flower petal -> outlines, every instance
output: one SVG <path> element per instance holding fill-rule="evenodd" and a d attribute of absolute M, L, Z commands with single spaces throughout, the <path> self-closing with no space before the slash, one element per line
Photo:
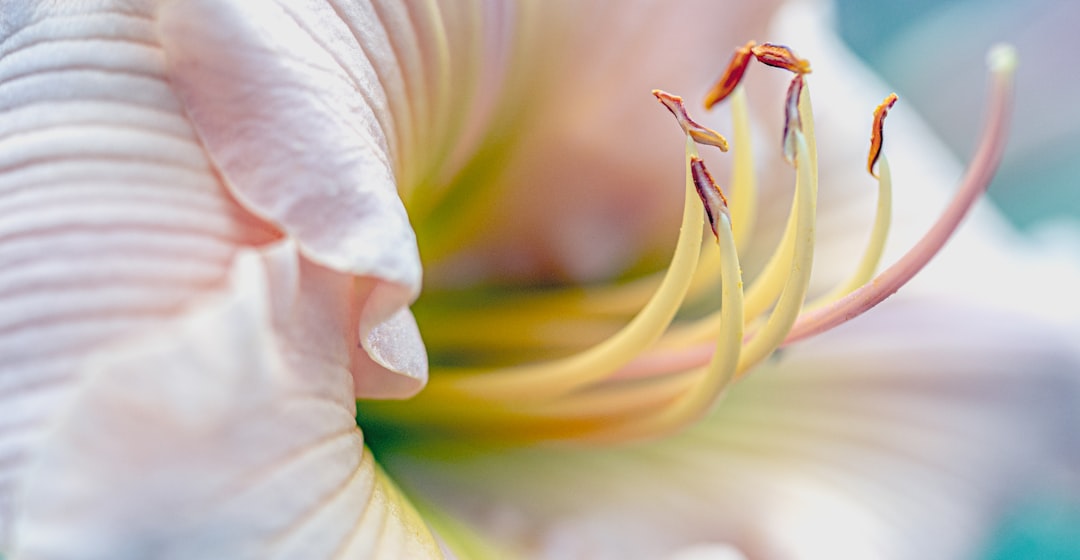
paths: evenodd
<path fill-rule="evenodd" d="M 315 25 L 333 25 L 332 13 L 301 13 L 315 21 L 298 20 L 288 7 L 275 3 L 256 6 L 244 2 L 173 2 L 161 10 L 159 26 L 172 81 L 206 147 L 229 185 L 244 204 L 297 239 L 308 257 L 324 266 L 398 283 L 406 295 L 414 295 L 420 282 L 419 258 L 404 209 L 397 195 L 389 147 L 378 116 L 357 89 L 358 80 L 378 81 L 369 66 L 357 78 L 349 74 L 312 32 Z"/>
<path fill-rule="evenodd" d="M 1046 325 L 1005 313 L 911 303 L 885 306 L 855 328 L 850 325 L 792 349 L 736 387 L 711 418 L 686 433 L 664 441 L 612 450 L 531 449 L 487 454 L 455 447 L 383 454 L 389 471 L 487 532 L 538 558 L 652 558 L 700 542 L 730 542 L 750 558 L 966 558 L 976 551 L 1007 500 L 1034 482 L 1068 436 L 1069 395 L 1076 383 L 1068 378 L 1077 365 Z"/>
<path fill-rule="evenodd" d="M 395 139 L 387 94 L 381 87 L 377 66 L 390 61 L 367 58 L 343 19 L 328 2 L 306 2 L 299 4 L 198 1 L 168 3 L 160 12 L 159 28 L 171 79 L 208 152 L 233 194 L 251 211 L 273 223 L 298 242 L 307 258 L 339 271 L 378 279 L 359 314 L 361 338 L 373 361 L 396 375 L 356 384 L 370 398 L 411 396 L 423 386 L 426 376 L 423 345 L 404 307 L 417 296 L 420 285 L 420 265 L 415 238 L 397 191 L 391 145 Z M 403 332 L 387 344 L 386 331 Z"/>
<path fill-rule="evenodd" d="M 298 312 L 333 322 L 341 321 L 339 310 L 319 302 L 330 271 L 290 273 L 290 251 L 288 246 L 270 251 L 265 262 L 251 251 L 238 257 L 227 291 L 211 297 L 172 324 L 97 353 L 87 367 L 73 399 L 57 417 L 26 478 L 14 536 L 16 557 L 160 558 L 281 558 L 304 557 L 396 558 L 441 557 L 434 540 L 414 510 L 374 463 L 355 424 L 350 377 L 331 352 L 313 352 L 275 331 L 274 323 L 306 321 L 298 316 L 275 317 L 296 297 Z M 300 279 L 297 293 L 289 293 L 289 277 Z"/>
<path fill-rule="evenodd" d="M 111 341 L 155 328 L 182 311 L 203 293 L 221 289 L 237 246 L 267 244 L 280 234 L 242 209 L 223 189 L 170 87 L 149 11 L 95 12 L 92 3 L 4 3 L 0 37 L 0 412 L 0 550 L 6 545 L 13 489 L 24 465 L 40 437 L 43 424 L 72 392 L 80 362 L 89 351 Z"/>
<path fill-rule="evenodd" d="M 238 247 L 264 245 L 281 237 L 281 232 L 244 209 L 225 188 L 174 87 L 167 54 L 160 48 L 156 3 L 121 3 L 104 0 L 96 2 L 62 3 L 22 2 L 4 4 L 0 21 L 0 312 L 0 538 L 0 550 L 6 546 L 12 510 L 12 494 L 25 464 L 43 434 L 42 424 L 71 396 L 84 357 L 105 344 L 154 329 L 182 313 L 203 294 L 221 289 Z M 362 304 L 372 310 L 367 330 L 378 332 L 378 320 L 398 316 L 402 297 L 392 289 L 337 278 L 333 304 L 351 313 L 351 324 L 335 323 L 334 341 L 349 332 L 352 349 L 361 345 L 357 331 Z M 400 317 L 396 336 L 363 341 L 390 369 L 404 371 L 409 381 L 394 383 L 393 395 L 400 396 L 421 386 L 426 375 L 423 346 Z M 370 358 L 340 349 L 369 394 L 380 396 L 377 369 Z M 377 254 L 386 247 L 375 245 L 359 248 Z M 329 324 L 323 324 L 309 332 L 326 334 Z M 376 231 L 386 224 L 377 221 L 366 224 Z"/>

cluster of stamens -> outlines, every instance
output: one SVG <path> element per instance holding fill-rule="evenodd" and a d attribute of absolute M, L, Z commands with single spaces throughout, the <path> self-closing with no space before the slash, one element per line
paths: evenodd
<path fill-rule="evenodd" d="M 896 291 L 924 267 L 941 248 L 989 182 L 1002 153 L 1016 56 L 1005 46 L 991 53 L 990 65 L 994 81 L 989 121 L 977 152 L 953 200 L 926 234 L 894 264 L 875 276 L 888 234 L 891 211 L 891 178 L 888 162 L 882 151 L 884 118 L 897 99 L 893 93 L 874 111 L 867 171 L 878 181 L 878 205 L 867 248 L 849 278 L 828 293 L 807 302 L 814 251 L 818 178 L 813 116 L 806 79 L 811 66 L 785 46 L 750 42 L 737 50 L 725 72 L 705 97 L 706 109 L 728 100 L 732 109 L 734 160 L 729 201 L 706 167 L 696 145 L 713 146 L 726 153 L 729 145 L 723 136 L 691 119 L 680 97 L 654 89 L 653 94 L 674 115 L 686 138 L 684 209 L 679 237 L 670 265 L 658 280 L 645 280 L 590 299 L 576 292 L 540 301 L 547 313 L 565 312 L 570 319 L 598 313 L 592 306 L 635 299 L 626 294 L 652 288 L 652 294 L 630 321 L 596 345 L 565 357 L 503 367 L 433 368 L 430 384 L 415 400 L 403 404 L 363 403 L 360 413 L 404 424 L 425 425 L 441 431 L 504 439 L 537 439 L 625 441 L 669 435 L 708 414 L 729 387 L 784 345 L 821 333 L 860 315 Z M 794 73 L 784 108 L 783 154 L 796 170 L 793 202 L 782 239 L 759 274 L 744 288 L 738 253 L 744 247 L 756 205 L 747 102 L 741 83 L 752 60 Z M 690 300 L 708 300 L 701 294 L 714 293 L 719 285 L 719 307 L 714 312 L 672 323 Z M 713 235 L 704 244 L 702 234 L 706 216 Z M 517 306 L 517 313 L 528 313 L 527 306 Z M 504 310 L 508 319 L 516 311 Z"/>

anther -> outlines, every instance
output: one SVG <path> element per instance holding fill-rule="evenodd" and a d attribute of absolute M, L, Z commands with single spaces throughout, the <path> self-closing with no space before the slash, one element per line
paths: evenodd
<path fill-rule="evenodd" d="M 870 149 L 868 157 L 867 170 L 873 176 L 877 179 L 878 175 L 874 170 L 874 167 L 880 156 L 883 142 L 883 128 L 884 120 L 890 110 L 896 102 L 898 98 L 895 92 L 886 97 L 884 101 L 875 108 L 873 120 Z"/>
<path fill-rule="evenodd" d="M 721 214 L 730 217 L 727 200 L 700 158 L 692 156 L 690 160 L 692 178 L 697 192 L 705 208 L 714 235 L 719 242 L 719 218 Z"/>
<path fill-rule="evenodd" d="M 809 61 L 798 57 L 786 46 L 767 43 L 752 47 L 751 52 L 759 61 L 767 65 L 787 70 L 800 75 L 810 73 L 811 70 Z"/>
<path fill-rule="evenodd" d="M 803 74 L 797 74 L 793 79 L 787 91 L 785 106 L 785 117 L 782 144 L 783 154 L 788 163 L 795 164 L 796 147 L 795 133 L 802 130 L 802 124 L 799 109 L 799 101 L 804 85 Z"/>
<path fill-rule="evenodd" d="M 673 95 L 655 88 L 652 93 L 676 118 L 682 130 L 698 144 L 714 146 L 724 152 L 728 151 L 728 142 L 721 134 L 698 123 L 691 118 L 685 108 L 683 100 L 680 96 Z"/>
<path fill-rule="evenodd" d="M 711 88 L 705 98 L 704 103 L 705 109 L 710 109 L 716 104 L 728 97 L 735 89 L 741 81 L 751 61 L 752 51 L 756 44 L 754 41 L 749 41 L 743 46 L 737 49 L 724 73 Z"/>

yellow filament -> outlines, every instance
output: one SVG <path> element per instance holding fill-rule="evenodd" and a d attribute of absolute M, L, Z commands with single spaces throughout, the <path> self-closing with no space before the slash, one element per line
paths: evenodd
<path fill-rule="evenodd" d="M 887 159 L 882 153 L 878 162 L 878 195 L 876 213 L 870 238 L 857 268 L 848 280 L 839 285 L 829 293 L 819 298 L 806 306 L 808 310 L 817 309 L 841 298 L 865 284 L 871 281 L 880 263 L 887 239 L 891 223 L 892 192 L 891 183 L 891 174 Z"/>
<path fill-rule="evenodd" d="M 750 119 L 745 90 L 740 84 L 730 96 L 733 131 L 731 146 L 734 158 L 729 195 L 732 204 L 730 208 L 731 216 L 730 221 L 736 245 L 739 251 L 744 250 L 749 241 L 757 210 L 757 190 L 752 148 Z M 698 298 L 715 286 L 721 273 L 721 263 L 719 259 L 705 259 L 700 265 L 687 297 L 689 301 Z M 671 334 L 680 341 L 688 340 L 703 341 L 715 337 L 720 328 L 720 313 L 714 313 Z M 668 346 L 666 335 L 663 344 Z"/>
<path fill-rule="evenodd" d="M 686 151 L 686 173 L 683 222 L 671 265 L 654 296 L 631 322 L 609 339 L 578 354 L 547 362 L 490 370 L 450 370 L 434 375 L 420 398 L 435 400 L 446 398 L 472 398 L 502 401 L 534 401 L 558 396 L 601 380 L 628 363 L 644 349 L 653 344 L 667 328 L 684 299 L 698 261 L 704 218 L 690 172 L 690 157 L 697 154 L 692 141 L 688 137 Z"/>
<path fill-rule="evenodd" d="M 813 261 L 817 187 L 817 158 L 808 90 L 798 100 L 802 129 L 795 132 L 796 188 L 785 235 L 763 277 L 771 294 L 756 313 L 749 312 L 749 292 L 744 296 L 738 258 L 736 221 L 746 224 L 753 218 L 754 183 L 747 130 L 736 130 L 736 165 L 733 171 L 733 216 L 723 215 L 718 230 L 718 254 L 697 271 L 703 219 L 689 167 L 690 158 L 697 150 L 688 138 L 683 222 L 672 263 L 652 298 L 627 326 L 596 346 L 575 355 L 546 362 L 502 368 L 465 368 L 437 371 L 427 389 L 412 403 L 407 419 L 388 407 L 389 417 L 408 423 L 453 418 L 460 427 L 500 425 L 500 433 L 517 436 L 620 440 L 662 435 L 676 430 L 708 413 L 728 386 L 778 349 L 803 308 Z M 721 310 L 709 317 L 709 337 L 717 339 L 717 347 L 707 367 L 643 379 L 611 380 L 612 376 L 662 337 L 691 288 L 717 276 L 721 277 Z M 523 330 L 518 340 L 524 349 L 541 334 L 529 331 L 529 322 L 508 306 L 526 302 L 535 327 L 557 328 L 561 325 L 584 326 L 610 320 L 612 316 L 581 316 L 589 304 L 589 290 L 564 290 L 552 298 L 574 307 L 579 314 L 571 319 L 552 320 L 553 309 L 511 298 L 499 305 L 515 320 L 510 330 Z M 859 269 L 876 267 L 885 233 L 878 234 L 879 216 L 868 248 Z M 600 293 L 627 295 L 656 282 L 650 278 Z M 744 332 L 772 305 L 772 311 L 744 346 Z M 747 116 L 742 90 L 736 93 L 735 121 Z M 887 163 L 879 189 L 889 190 Z M 371 410 L 378 416 L 386 417 L 376 405 Z M 616 308 L 627 302 L 612 300 Z"/>
<path fill-rule="evenodd" d="M 486 325 L 503 320 L 508 315 L 513 315 L 516 323 L 532 326 L 524 331 L 514 329 L 500 329 L 500 333 L 491 335 L 482 346 L 486 349 L 496 346 L 511 349 L 539 344 L 551 347 L 566 347 L 567 337 L 557 330 L 560 325 L 575 331 L 601 332 L 610 327 L 610 317 L 629 315 L 642 307 L 662 279 L 664 273 L 655 273 L 621 284 L 597 287 L 553 289 L 545 293 L 530 293 L 528 299 L 508 298 L 504 301 L 485 304 L 481 307 L 448 308 L 445 313 L 437 311 L 429 325 L 425 325 L 425 338 L 437 344 L 445 342 L 460 347 L 459 342 L 481 347 L 480 341 L 461 335 L 472 330 L 484 330 Z M 737 246 L 742 250 L 748 241 L 756 213 L 757 195 L 750 136 L 750 122 L 745 92 L 741 86 L 732 94 L 734 162 L 731 181 L 732 223 Z M 696 299 L 715 286 L 719 275 L 719 263 L 710 259 L 700 264 L 687 294 L 687 300 Z M 717 331 L 717 327 L 708 331 L 710 339 Z"/>
<path fill-rule="evenodd" d="M 757 205 L 757 192 L 751 138 L 749 110 L 744 87 L 739 85 L 730 96 L 733 123 L 732 150 L 734 158 L 730 193 L 733 234 L 738 251 L 744 250 L 754 223 Z M 664 347 L 684 346 L 712 339 L 721 329 L 722 317 L 719 311 L 693 322 L 675 328 L 664 336 L 660 343 Z M 709 259 L 702 263 L 697 277 L 714 285 L 720 261 Z M 751 316 L 760 315 L 772 300 L 757 303 L 759 310 Z M 698 285 L 691 287 L 691 298 Z M 766 294 L 758 293 L 759 299 Z"/>
<path fill-rule="evenodd" d="M 694 414 L 706 411 L 705 402 L 712 402 L 729 382 L 724 375 L 717 375 L 717 360 L 738 359 L 734 375 L 739 378 L 778 348 L 800 313 L 810 283 L 818 186 L 818 165 L 813 135 L 813 115 L 807 90 L 799 97 L 799 109 L 803 133 L 796 133 L 796 175 L 795 198 L 788 224 L 792 236 L 786 271 L 780 268 L 780 263 L 773 265 L 779 284 L 780 299 L 765 326 L 742 348 L 743 323 L 725 319 L 725 315 L 740 310 L 748 323 L 753 316 L 743 309 L 741 273 L 738 280 L 740 296 L 738 304 L 724 300 L 719 312 L 699 320 L 686 330 L 676 335 L 677 343 L 672 344 L 672 334 L 664 337 L 664 346 L 697 341 L 701 337 L 713 337 L 720 331 L 719 346 L 709 366 L 703 369 L 663 375 L 659 378 L 619 381 L 568 397 L 541 408 L 553 416 L 577 416 L 588 414 L 618 419 L 629 413 L 647 412 L 662 407 L 660 415 L 649 416 L 651 420 L 628 424 L 617 432 L 610 429 L 596 436 L 603 439 L 650 436 L 690 422 Z M 724 259 L 726 250 L 721 250 L 720 271 L 738 270 L 738 257 L 733 255 L 734 265 Z M 731 338 L 734 324 L 738 324 L 739 339 Z M 737 133 L 733 146 L 738 153 L 740 138 Z M 783 254 L 782 247 L 773 258 Z"/>
<path fill-rule="evenodd" d="M 816 214 L 817 179 L 806 136 L 801 131 L 796 131 L 796 198 L 795 203 L 797 226 L 793 245 L 794 253 L 781 296 L 766 323 L 749 341 L 743 351 L 736 376 L 740 377 L 775 351 L 780 345 L 795 322 L 802 309 L 809 283 L 813 259 Z"/>
<path fill-rule="evenodd" d="M 750 120 L 745 90 L 742 86 L 738 86 L 730 98 L 733 123 L 733 154 L 734 158 L 730 191 L 733 233 L 737 248 L 741 251 L 745 250 L 753 227 L 757 206 L 757 193 L 751 141 Z"/>
<path fill-rule="evenodd" d="M 438 312 L 424 329 L 425 338 L 436 344 L 446 343 L 460 347 L 459 342 L 480 346 L 479 339 L 463 340 L 469 332 L 485 330 L 486 326 L 512 315 L 516 323 L 533 326 L 525 331 L 505 328 L 485 339 L 484 348 L 496 347 L 510 349 L 540 344 L 555 348 L 568 346 L 566 336 L 556 331 L 561 324 L 574 331 L 602 332 L 610 326 L 610 317 L 631 314 L 642 307 L 662 279 L 664 273 L 656 273 L 621 284 L 598 287 L 553 289 L 545 293 L 530 293 L 528 299 L 508 298 L 504 301 L 462 308 L 450 308 L 444 313 Z M 739 251 L 744 250 L 754 225 L 757 209 L 757 190 L 751 138 L 751 125 L 745 90 L 740 85 L 730 97 L 733 123 L 733 164 L 730 193 L 733 232 Z M 719 263 L 708 259 L 700 264 L 687 295 L 688 300 L 696 299 L 716 285 L 719 274 Z M 712 338 L 719 329 L 718 313 L 708 327 L 702 326 L 703 337 L 694 336 L 698 341 Z M 765 303 L 765 308 L 775 300 L 776 295 Z"/>
<path fill-rule="evenodd" d="M 787 281 L 790 269 L 788 265 L 794 256 L 797 230 L 797 206 L 793 203 L 781 240 L 762 271 L 750 285 L 745 294 L 745 315 L 747 323 L 764 314 L 767 309 L 777 301 Z M 732 144 L 736 160 L 733 172 L 733 212 L 746 209 L 739 204 L 736 193 L 749 193 L 743 195 L 751 200 L 751 205 L 756 205 L 756 193 L 748 122 L 749 118 L 743 87 L 739 86 L 733 96 L 732 105 L 735 128 L 734 140 Z M 715 337 L 720 328 L 720 313 L 713 313 L 695 322 L 675 328 L 663 338 L 660 344 L 668 348 L 700 343 Z M 799 100 L 799 111 L 802 116 L 812 175 L 817 178 L 816 143 L 813 137 L 813 125 L 808 88 L 805 84 Z M 737 227 L 740 221 L 751 221 L 737 213 L 733 218 L 733 227 Z M 745 130 L 740 130 L 740 120 L 745 124 Z M 735 241 L 739 244 L 738 228 Z"/>
<path fill-rule="evenodd" d="M 741 272 L 731 222 L 727 215 L 720 215 L 722 223 L 718 230 L 718 260 L 721 264 L 721 305 L 722 325 L 716 349 L 710 362 L 696 377 L 698 382 L 668 405 L 650 412 L 645 418 L 606 429 L 599 436 L 603 441 L 637 439 L 666 435 L 702 418 L 714 407 L 733 378 L 740 360 L 744 327 L 743 320 L 743 290 Z"/>
<path fill-rule="evenodd" d="M 796 228 L 796 209 L 793 205 L 780 243 L 759 275 L 749 287 L 746 294 L 746 315 L 749 320 L 762 315 L 768 307 L 777 300 L 785 284 L 788 272 L 787 265 L 791 260 L 795 244 Z M 816 179 L 818 175 L 816 142 L 810 101 L 809 84 L 804 84 L 803 89 L 798 101 L 798 110 L 802 123 L 802 130 L 807 146 L 811 175 Z"/>
<path fill-rule="evenodd" d="M 674 385 L 682 391 L 658 393 L 650 390 L 652 380 L 620 382 L 608 387 L 601 386 L 562 398 L 538 408 L 538 413 L 556 418 L 585 418 L 589 416 L 608 419 L 608 423 L 599 427 L 600 433 L 585 436 L 589 439 L 618 440 L 657 436 L 668 433 L 697 419 L 709 410 L 731 380 L 738 365 L 743 336 L 742 308 L 743 302 L 742 275 L 729 217 L 721 215 L 716 248 L 720 265 L 720 307 L 721 325 L 715 353 L 706 367 L 695 370 L 692 379 L 683 374 L 684 382 Z M 639 412 L 647 413 L 644 417 L 628 418 Z"/>
<path fill-rule="evenodd" d="M 797 219 L 797 208 L 793 203 L 781 241 L 760 273 L 749 286 L 746 293 L 746 314 L 748 319 L 753 319 L 761 315 L 776 301 L 782 290 L 787 277 L 788 269 L 786 265 L 790 262 L 794 250 Z"/>

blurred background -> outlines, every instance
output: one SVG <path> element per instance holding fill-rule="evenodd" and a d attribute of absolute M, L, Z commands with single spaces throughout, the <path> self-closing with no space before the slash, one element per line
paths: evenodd
<path fill-rule="evenodd" d="M 881 0 L 835 0 L 837 29 L 850 47 L 894 87 L 905 103 L 915 106 L 961 160 L 971 155 L 983 108 L 981 100 L 962 98 L 971 89 L 949 86 L 983 79 L 983 55 L 991 45 L 1004 40 L 1017 46 L 1021 62 L 1017 81 L 1016 114 L 1012 137 L 1001 169 L 990 190 L 990 196 L 1018 229 L 1033 237 L 1080 239 L 1080 104 L 1080 75 L 1076 58 L 1080 55 L 1080 0 L 907 0 L 900 2 Z M 1030 498 L 1001 528 L 983 557 L 987 560 L 1080 560 L 1080 500 L 1074 484 L 1070 490 Z"/>
<path fill-rule="evenodd" d="M 1075 58 L 1080 54 L 1080 2 L 1073 0 L 907 0 L 903 2 L 837 0 L 837 29 L 852 48 L 897 88 L 905 102 L 915 105 L 961 158 L 971 153 L 982 109 L 981 100 L 965 100 L 962 96 L 971 89 L 948 86 L 982 80 L 984 65 L 975 64 L 992 44 L 1005 40 L 1017 46 L 1021 57 L 1017 89 L 1017 112 L 1009 151 L 990 194 L 1017 226 L 1030 230 L 1044 224 L 1048 219 L 1080 219 L 1080 107 L 1076 102 L 1080 80 Z"/>

